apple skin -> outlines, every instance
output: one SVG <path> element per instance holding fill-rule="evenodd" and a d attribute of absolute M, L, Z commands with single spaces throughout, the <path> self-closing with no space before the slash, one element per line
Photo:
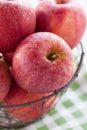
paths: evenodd
<path fill-rule="evenodd" d="M 28 92 L 24 91 L 21 87 L 19 87 L 17 83 L 13 80 L 11 86 L 10 90 L 7 96 L 4 100 L 4 102 L 3 100 L 4 105 L 8 105 L 21 104 L 35 101 L 42 98 L 47 96 L 51 94 L 52 93 L 45 94 L 41 94 Z M 9 114 L 13 117 L 18 119 L 22 121 L 30 121 L 34 120 L 39 117 L 42 111 L 42 101 L 41 101 L 34 103 L 30 105 L 29 104 L 25 106 L 23 104 L 22 108 L 21 106 L 19 107 L 15 107 L 15 106 L 11 108 L 6 108 L 6 111 L 10 113 Z M 56 100 L 58 96 L 56 95 L 53 96 L 49 99 L 43 100 L 45 101 L 44 105 L 44 109 L 42 114 L 41 116 L 46 114 L 50 108 L 51 108 L 53 104 Z"/>
<path fill-rule="evenodd" d="M 3 0 L 1 1 L 0 2 L 0 52 L 7 52 L 14 51 L 15 49 L 18 45 L 24 38 L 30 34 L 31 34 L 35 31 L 36 21 L 36 16 L 35 11 L 32 7 L 30 3 L 29 5 L 29 1 L 27 5 L 26 2 L 28 1 L 18 0 Z"/>
<path fill-rule="evenodd" d="M 35 33 L 29 36 L 20 43 L 15 52 L 13 57 L 12 68 L 12 72 L 14 77 L 16 81 L 19 85 L 21 87 L 27 91 L 41 93 L 46 93 L 51 92 L 55 90 L 59 89 L 65 85 L 72 77 L 75 71 L 76 70 L 74 57 L 73 57 L 71 48 L 68 45 L 61 37 L 59 37 L 55 34 L 48 32 L 37 32 L 39 33 Z"/>
<path fill-rule="evenodd" d="M 5 59 L 5 60 L 7 63 L 7 64 L 11 66 L 12 65 L 12 61 L 14 53 L 15 52 L 6 52 L 8 53 L 3 53 L 3 55 Z"/>
<path fill-rule="evenodd" d="M 82 6 L 74 0 L 42 0 L 38 5 L 36 8 L 36 17 L 37 23 L 36 28 L 36 32 L 45 31 L 52 32 L 58 35 L 64 39 L 69 45 L 72 49 L 79 43 L 81 39 L 84 34 L 84 33 L 86 26 L 86 16 Z"/>
<path fill-rule="evenodd" d="M 9 68 L 3 57 L 1 55 L 0 60 L 0 102 L 4 101 L 3 100 L 7 95 L 9 91 L 11 83 L 11 77 Z"/>

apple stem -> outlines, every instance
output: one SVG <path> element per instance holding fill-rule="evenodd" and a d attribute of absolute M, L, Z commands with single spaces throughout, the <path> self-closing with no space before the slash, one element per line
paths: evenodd
<path fill-rule="evenodd" d="M 54 54 L 48 57 L 48 59 L 52 61 L 54 61 L 58 59 L 60 57 L 59 54 Z"/>

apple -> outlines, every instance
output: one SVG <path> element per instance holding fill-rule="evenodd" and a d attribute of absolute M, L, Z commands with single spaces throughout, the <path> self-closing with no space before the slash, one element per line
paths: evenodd
<path fill-rule="evenodd" d="M 18 45 L 24 38 L 30 34 L 31 34 L 35 31 L 36 21 L 36 16 L 35 11 L 29 2 L 28 3 L 27 5 L 27 0 L 26 1 L 22 0 L 1 0 L 0 3 L 0 52 L 7 52 L 14 51 L 15 49 Z"/>
<path fill-rule="evenodd" d="M 10 72 L 9 68 L 7 64 L 2 56 L 0 56 L 0 102 L 4 101 L 3 100 L 7 95 L 9 91 L 11 83 L 11 79 Z"/>
<path fill-rule="evenodd" d="M 36 10 L 36 22 L 37 20 L 36 28 L 36 32 L 46 31 L 55 33 L 56 34 L 63 38 L 72 49 L 79 43 L 84 33 L 86 26 L 86 16 L 84 11 L 83 8 L 78 0 L 78 2 L 74 0 L 42 0 L 37 6 L 35 10 Z"/>
<path fill-rule="evenodd" d="M 51 92 L 58 89 L 62 88 L 72 77 L 76 69 L 75 64 L 74 56 L 73 56 L 71 48 L 68 45 L 63 39 L 55 34 L 48 32 L 39 32 L 30 35 L 22 41 L 18 47 L 17 48 L 13 56 L 12 67 L 12 72 L 14 77 L 16 81 L 19 85 L 21 87 L 25 90 L 30 92 L 45 93 Z"/>
<path fill-rule="evenodd" d="M 42 101 L 37 101 L 35 100 L 39 100 L 46 96 L 50 95 L 50 93 L 46 94 L 42 94 L 27 92 L 25 91 L 20 87 L 19 86 L 13 79 L 10 90 L 7 96 L 4 100 L 4 102 L 3 100 L 4 105 L 14 105 L 27 103 L 29 103 L 26 105 L 20 105 L 18 108 L 17 106 L 6 108 L 6 111 L 13 117 L 22 121 L 30 121 L 34 120 L 40 116 L 41 118 L 41 116 L 46 114 L 56 100 L 57 98 L 57 96 L 55 95 L 50 98 L 45 99 L 44 102 L 44 106 L 42 106 L 42 102 L 44 101 L 40 100 Z M 31 104 L 28 104 L 30 103 L 33 102 L 33 103 Z M 34 102 L 36 101 L 36 103 L 34 103 Z"/>
<path fill-rule="evenodd" d="M 3 55 L 5 59 L 9 66 L 10 65 L 11 66 L 12 65 L 12 61 L 14 53 L 15 52 L 6 52 L 8 53 L 3 53 Z"/>

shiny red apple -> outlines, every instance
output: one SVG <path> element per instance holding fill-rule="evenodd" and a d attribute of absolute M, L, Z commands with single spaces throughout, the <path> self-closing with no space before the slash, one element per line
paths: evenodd
<path fill-rule="evenodd" d="M 81 40 L 85 30 L 87 21 L 86 19 L 86 15 L 83 8 L 80 3 L 79 0 L 44 0 L 40 1 L 36 8 L 36 17 L 37 21 L 36 30 L 38 32 L 45 31 L 52 32 L 60 36 L 66 41 L 68 45 L 72 48 L 76 47 L 76 46 L 80 41 Z"/>
<path fill-rule="evenodd" d="M 36 17 L 35 12 L 33 8 L 29 3 L 29 1 L 27 5 L 27 0 L 26 1 L 22 0 L 1 0 L 0 3 L 0 52 L 7 52 L 14 51 L 15 49 L 18 45 L 24 38 L 30 34 L 31 34 L 35 31 L 36 21 Z"/>
<path fill-rule="evenodd" d="M 74 56 L 73 56 L 71 48 L 68 45 L 61 37 L 59 37 L 55 34 L 48 32 L 38 32 L 40 33 L 35 33 L 29 36 L 24 40 L 22 41 L 16 50 L 13 57 L 12 67 L 13 75 L 16 81 L 19 85 L 21 87 L 27 91 L 31 92 L 44 93 L 52 92 L 53 91 L 61 88 L 67 83 L 68 83 L 74 74 L 75 70 L 75 63 Z"/>

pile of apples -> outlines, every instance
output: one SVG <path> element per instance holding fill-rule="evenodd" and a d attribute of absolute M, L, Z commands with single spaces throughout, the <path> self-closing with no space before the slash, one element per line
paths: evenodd
<path fill-rule="evenodd" d="M 84 33 L 86 26 L 86 16 L 84 11 L 81 5 L 75 0 L 42 0 L 38 2 L 37 6 L 34 7 L 29 1 L 25 0 L 1 0 L 0 3 L 0 54 L 1 52 L 0 61 L 0 102 L 3 102 L 4 105 L 8 105 L 21 104 L 34 101 L 42 98 L 51 94 L 53 91 L 58 90 L 63 87 L 70 81 L 74 74 L 76 69 L 75 60 L 72 51 L 79 43 Z M 12 117 L 16 118 L 23 121 L 24 120 L 30 118 L 36 119 L 39 116 L 42 108 L 42 102 L 36 102 L 35 104 L 17 109 L 17 107 L 7 108 L 6 109 L 8 112 L 13 111 L 15 112 L 10 113 Z M 55 100 L 57 96 L 55 95 L 48 100 L 45 104 L 43 113 L 45 114 L 52 105 Z M 26 116 L 19 116 L 19 114 L 24 115 L 27 113 Z M 34 109 L 37 107 L 39 109 Z"/>

